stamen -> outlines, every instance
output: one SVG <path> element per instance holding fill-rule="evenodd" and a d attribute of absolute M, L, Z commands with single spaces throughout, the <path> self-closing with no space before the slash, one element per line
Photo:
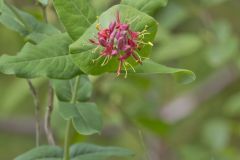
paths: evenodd
<path fill-rule="evenodd" d="M 99 21 L 99 16 L 96 16 L 97 20 L 96 28 L 99 32 L 101 29 L 101 25 Z"/>
<path fill-rule="evenodd" d="M 92 53 L 96 53 L 97 51 L 100 47 L 101 46 L 97 46 L 92 52 Z"/>
<path fill-rule="evenodd" d="M 153 46 L 153 43 L 149 41 L 148 44 L 151 46 Z"/>
<path fill-rule="evenodd" d="M 129 62 L 125 62 L 125 63 L 128 67 L 129 65 L 131 69 L 135 72 L 137 71 L 134 69 L 134 68 Z"/>
<path fill-rule="evenodd" d="M 93 62 L 94 63 L 103 57 L 103 55 L 101 55 L 97 58 L 92 60 Z"/>
<path fill-rule="evenodd" d="M 123 63 L 124 68 L 125 72 L 125 75 L 124 77 L 126 80 L 128 73 L 125 63 Z"/>
<path fill-rule="evenodd" d="M 120 60 L 117 71 L 117 75 L 118 77 L 121 73 L 122 65 L 123 65 L 123 61 L 121 60 Z"/>
<path fill-rule="evenodd" d="M 109 56 L 106 56 L 102 64 L 101 65 L 101 66 L 105 66 L 108 62 Z"/>
<path fill-rule="evenodd" d="M 134 53 L 132 55 L 136 61 L 138 63 L 142 64 L 142 60 L 140 54 L 139 56 L 138 52 L 134 51 Z"/>

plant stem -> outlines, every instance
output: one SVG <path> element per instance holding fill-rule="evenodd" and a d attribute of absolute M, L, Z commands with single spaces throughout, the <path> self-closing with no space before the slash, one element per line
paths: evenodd
<path fill-rule="evenodd" d="M 69 141 L 71 126 L 71 120 L 68 120 L 67 123 L 65 135 L 64 150 L 64 160 L 68 160 L 70 159 L 69 154 Z M 72 93 L 72 97 L 71 104 L 75 104 L 77 100 L 76 97 L 77 99 L 77 93 L 79 85 L 79 81 L 80 77 L 78 76 L 75 81 L 74 88 Z"/>
<path fill-rule="evenodd" d="M 64 160 L 69 160 L 70 159 L 69 154 L 69 141 L 71 126 L 71 120 L 68 120 L 67 122 L 65 135 L 64 148 Z"/>
<path fill-rule="evenodd" d="M 45 116 L 44 127 L 46 136 L 49 144 L 54 145 L 55 145 L 55 143 L 53 135 L 51 128 L 51 116 L 53 109 L 54 93 L 53 89 L 50 84 L 49 82 L 49 88 L 48 103 L 47 110 Z"/>
<path fill-rule="evenodd" d="M 27 84 L 28 82 L 29 88 L 30 90 L 34 101 L 35 109 L 35 116 L 36 120 L 35 122 L 36 138 L 36 147 L 40 146 L 39 145 L 40 137 L 40 108 L 39 101 L 38 97 L 37 92 L 32 83 L 31 80 L 27 79 Z"/>

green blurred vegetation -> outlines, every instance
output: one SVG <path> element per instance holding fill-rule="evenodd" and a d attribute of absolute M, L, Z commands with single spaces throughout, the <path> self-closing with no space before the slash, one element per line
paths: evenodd
<path fill-rule="evenodd" d="M 240 159 L 240 94 L 239 75 L 240 59 L 239 55 L 240 49 L 239 43 L 240 31 L 240 0 L 169 0 L 167 7 L 161 9 L 154 15 L 159 23 L 159 30 L 152 55 L 154 60 L 170 66 L 186 68 L 194 71 L 197 76 L 197 80 L 191 84 L 185 85 L 177 84 L 172 77 L 162 76 L 130 76 L 126 79 L 117 79 L 112 75 L 106 75 L 99 77 L 90 77 L 94 87 L 92 100 L 100 106 L 104 119 L 104 129 L 101 135 L 87 137 L 72 133 L 72 142 L 88 141 L 98 144 L 124 146 L 136 151 L 136 160 L 146 159 L 145 156 L 152 160 L 236 160 Z M 11 160 L 19 154 L 34 147 L 34 110 L 32 98 L 25 80 L 10 76 L 0 75 L 0 159 Z M 16 33 L 0 25 L 0 54 L 16 54 L 20 49 L 25 41 Z M 11 0 L 17 7 L 30 12 L 38 18 L 42 20 L 41 11 L 32 1 L 22 0 Z M 53 121 L 54 134 L 59 145 L 63 140 L 65 123 L 58 114 L 54 111 Z M 45 79 L 35 79 L 34 83 L 40 94 L 42 115 L 47 104 L 47 92 L 48 84 Z M 91 0 L 98 9 L 99 13 L 119 1 L 103 0 Z M 48 14 L 50 22 L 60 28 L 52 7 L 48 7 Z M 41 138 L 41 144 L 47 143 L 43 132 Z"/>

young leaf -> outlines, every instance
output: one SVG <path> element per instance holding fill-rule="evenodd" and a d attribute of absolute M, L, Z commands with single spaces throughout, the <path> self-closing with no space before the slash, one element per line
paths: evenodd
<path fill-rule="evenodd" d="M 117 57 L 113 57 L 108 63 L 107 65 L 103 66 L 102 65 L 104 58 L 98 60 L 93 63 L 93 60 L 100 56 L 99 48 L 96 52 L 96 46 L 89 42 L 89 39 L 93 38 L 93 35 L 97 35 L 97 31 L 96 26 L 97 22 L 95 22 L 79 39 L 70 46 L 70 50 L 72 57 L 74 61 L 79 67 L 82 71 L 88 74 L 97 75 L 101 74 L 105 72 L 112 72 L 117 70 L 119 62 Z M 141 32 L 147 25 L 148 27 L 147 31 L 150 33 L 147 35 L 145 35 L 144 42 L 153 42 L 155 36 L 157 31 L 157 22 L 151 17 L 131 7 L 124 5 L 116 5 L 111 8 L 102 14 L 99 18 L 99 22 L 103 28 L 107 28 L 112 21 L 116 20 L 116 14 L 119 10 L 121 18 L 121 21 L 126 22 L 132 21 L 130 27 L 133 31 L 137 31 Z M 139 50 L 139 55 L 146 57 L 148 56 L 150 52 L 152 47 L 149 45 L 144 45 L 140 51 Z M 138 64 L 130 58 L 132 60 L 128 62 L 134 65 Z"/>
<path fill-rule="evenodd" d="M 32 78 L 40 76 L 43 76 L 51 78 L 62 79 L 68 79 L 80 74 L 80 70 L 76 67 L 68 53 L 68 45 L 73 42 L 70 37 L 66 34 L 55 35 L 47 38 L 41 42 L 37 45 L 33 45 L 29 43 L 25 45 L 18 55 L 14 56 L 10 56 L 6 55 L 0 57 L 0 72 L 5 74 L 14 75 L 24 78 Z"/>
<path fill-rule="evenodd" d="M 54 0 L 54 5 L 58 15 L 60 19 L 65 27 L 66 30 L 69 34 L 73 40 L 77 40 L 85 31 L 96 19 L 95 9 L 92 7 L 89 0 Z"/>
<path fill-rule="evenodd" d="M 8 28 L 13 30 L 19 33 L 23 36 L 26 37 L 27 40 L 32 41 L 36 43 L 40 42 L 44 37 L 49 36 L 60 33 L 60 31 L 51 25 L 40 22 L 35 18 L 31 15 L 18 9 L 11 5 L 6 3 L 4 0 L 0 0 L 0 13 L 1 11 L 0 18 L 0 23 L 1 23 Z"/>
<path fill-rule="evenodd" d="M 107 147 L 99 146 L 91 144 L 81 143 L 83 144 L 76 144 L 72 146 L 71 145 L 70 152 L 71 160 L 80 160 L 78 159 L 85 160 L 105 160 L 112 157 L 128 157 L 133 156 L 133 152 L 127 149 L 119 147 Z"/>
<path fill-rule="evenodd" d="M 165 66 L 157 63 L 151 60 L 145 60 L 142 65 L 137 66 L 135 70 L 136 70 L 136 73 L 141 74 L 173 74 L 180 83 L 186 84 L 191 82 L 195 80 L 196 78 L 195 74 L 191 71 L 190 70 L 174 68 Z"/>
<path fill-rule="evenodd" d="M 57 96 L 60 101 L 69 102 L 71 101 L 73 90 L 74 83 L 76 79 L 75 77 L 74 79 L 68 80 L 52 80 L 52 83 L 55 90 Z M 77 101 L 81 102 L 89 100 L 90 96 L 91 98 L 92 90 L 92 85 L 90 81 L 86 75 L 81 75 L 79 81 L 79 87 L 76 98 L 77 100 Z"/>
<path fill-rule="evenodd" d="M 167 5 L 168 0 L 122 0 L 122 4 L 129 5 L 137 9 L 150 15 L 154 14 L 159 8 Z"/>
<path fill-rule="evenodd" d="M 64 119 L 68 120 L 72 119 L 73 120 L 73 124 L 76 130 L 81 134 L 85 135 L 89 135 L 97 133 L 100 133 L 102 126 L 102 122 L 101 115 L 95 103 L 82 103 L 72 104 L 65 102 L 59 102 L 59 111 L 61 115 Z"/>
<path fill-rule="evenodd" d="M 55 146 L 41 146 L 36 148 L 35 148 L 15 158 L 15 160 L 62 160 L 63 154 L 63 149 L 59 147 Z"/>

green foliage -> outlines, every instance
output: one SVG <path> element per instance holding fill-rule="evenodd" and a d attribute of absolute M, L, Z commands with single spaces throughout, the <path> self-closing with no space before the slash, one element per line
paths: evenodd
<path fill-rule="evenodd" d="M 21 155 L 14 159 L 17 160 L 61 160 L 63 156 L 63 149 L 59 147 L 55 146 L 42 146 L 35 148 Z"/>
<path fill-rule="evenodd" d="M 64 102 L 59 102 L 59 111 L 61 115 L 64 119 L 68 120 L 72 119 L 75 129 L 81 134 L 86 135 L 90 135 L 96 133 L 100 133 L 100 132 L 102 128 L 102 124 L 101 113 L 99 112 L 97 107 L 95 103 L 82 103 L 72 104 Z"/>
<path fill-rule="evenodd" d="M 70 102 L 73 96 L 73 91 L 74 83 L 76 79 L 77 78 L 74 78 L 70 80 L 52 80 L 52 83 L 57 96 L 60 101 L 66 102 Z M 79 90 L 78 88 L 77 93 L 76 99 L 80 102 L 89 100 L 90 96 L 91 98 L 92 90 L 92 85 L 90 81 L 86 75 L 81 75 L 79 81 Z"/>
<path fill-rule="evenodd" d="M 13 74 L 19 77 L 26 78 L 32 78 L 36 77 L 41 76 L 52 78 L 64 79 L 68 79 L 73 77 L 80 73 L 79 69 L 75 65 L 72 61 L 70 56 L 68 54 L 68 45 L 73 41 L 65 34 L 59 34 L 48 38 L 44 40 L 40 43 L 35 45 L 28 43 L 26 44 L 17 56 L 9 56 L 5 55 L 0 58 L 0 71 L 5 74 L 13 75 Z"/>
<path fill-rule="evenodd" d="M 72 57 L 74 61 L 79 67 L 82 71 L 88 74 L 98 75 L 107 72 L 111 72 L 116 71 L 119 63 L 117 57 L 113 57 L 106 66 L 101 66 L 103 59 L 97 61 L 93 64 L 93 60 L 100 56 L 100 52 L 98 49 L 95 53 L 96 46 L 87 41 L 94 37 L 92 36 L 97 34 L 96 21 L 91 27 L 87 29 L 85 33 L 75 42 L 70 46 L 70 52 L 72 53 Z M 145 36 L 144 40 L 147 44 L 148 41 L 153 42 L 155 35 L 157 31 L 157 24 L 155 20 L 151 17 L 133 8 L 129 7 L 125 5 L 116 5 L 109 9 L 105 12 L 99 17 L 99 22 L 103 28 L 107 27 L 112 21 L 116 19 L 115 15 L 118 10 L 120 12 L 121 20 L 124 22 L 130 21 L 136 18 L 135 22 L 132 22 L 131 27 L 134 31 L 138 31 L 140 32 L 144 29 L 147 24 L 148 28 L 148 32 L 151 34 Z M 138 55 L 144 56 L 148 56 L 151 50 L 151 46 L 146 44 L 141 50 Z M 136 65 L 137 63 L 135 61 L 131 61 L 132 65 Z"/>
<path fill-rule="evenodd" d="M 130 151 L 130 150 L 118 147 L 104 147 L 91 144 L 87 144 L 84 143 L 80 144 L 76 144 L 72 146 L 71 145 L 70 152 L 71 160 L 80 160 L 78 159 L 85 160 L 95 160 L 93 159 L 102 160 L 107 160 L 108 158 L 115 157 L 128 157 L 133 156 L 133 152 Z"/>
<path fill-rule="evenodd" d="M 167 5 L 168 0 L 136 0 L 138 1 L 130 0 L 122 0 L 122 4 L 128 5 L 133 7 L 141 11 L 151 15 L 155 13 L 159 8 Z"/>
<path fill-rule="evenodd" d="M 54 5 L 57 11 L 59 17 L 63 24 L 64 24 L 65 28 L 73 40 L 76 40 L 81 37 L 87 29 L 88 28 L 89 28 L 96 19 L 96 15 L 94 9 L 90 4 L 89 0 L 54 0 Z"/>
<path fill-rule="evenodd" d="M 60 33 L 56 28 L 49 24 L 47 24 L 40 22 L 35 18 L 31 15 L 16 8 L 7 3 L 2 0 L 0 2 L 1 12 L 0 19 L 0 23 L 1 23 L 8 28 L 13 30 L 19 33 L 23 36 L 28 40 L 35 43 L 39 42 L 45 38 L 52 35 Z"/>

